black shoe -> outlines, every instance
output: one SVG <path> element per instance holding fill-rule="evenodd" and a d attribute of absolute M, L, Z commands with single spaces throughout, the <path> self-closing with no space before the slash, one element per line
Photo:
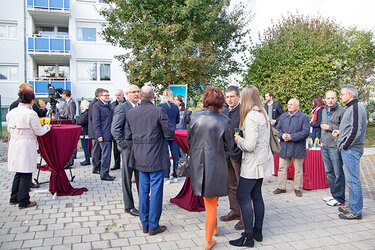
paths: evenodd
<path fill-rule="evenodd" d="M 120 169 L 120 166 L 114 165 L 116 166 L 114 166 L 109 170 L 115 170 Z"/>
<path fill-rule="evenodd" d="M 90 161 L 82 161 L 84 162 L 80 162 L 81 167 L 82 166 L 91 165 Z"/>
<path fill-rule="evenodd" d="M 126 213 L 128 213 L 134 216 L 139 216 L 139 212 L 136 208 L 133 208 L 129 209 L 125 209 Z"/>
<path fill-rule="evenodd" d="M 30 184 L 30 188 L 39 188 L 39 185 L 32 182 Z"/>
<path fill-rule="evenodd" d="M 64 169 L 72 169 L 71 164 L 70 166 L 69 164 L 65 166 Z"/>
<path fill-rule="evenodd" d="M 100 174 L 100 172 L 101 171 L 95 170 L 91 173 L 96 174 Z"/>
<path fill-rule="evenodd" d="M 263 238 L 262 234 L 262 230 L 260 229 L 254 228 L 253 231 L 253 239 L 259 242 L 262 242 Z"/>
<path fill-rule="evenodd" d="M 229 241 L 230 246 L 231 245 L 241 247 L 239 246 L 254 247 L 254 239 L 250 236 L 246 236 L 244 235 L 246 234 L 242 233 L 240 238 L 238 239 Z"/>
<path fill-rule="evenodd" d="M 101 180 L 106 181 L 111 181 L 115 180 L 116 177 L 114 176 L 110 176 L 102 178 L 101 179 Z"/>

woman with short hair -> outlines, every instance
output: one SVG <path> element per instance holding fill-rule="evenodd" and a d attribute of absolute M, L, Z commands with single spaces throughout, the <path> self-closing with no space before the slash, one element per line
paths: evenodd
<path fill-rule="evenodd" d="M 80 105 L 81 112 L 82 112 L 80 116 L 76 116 L 75 121 L 76 119 L 76 124 L 82 126 L 82 128 L 80 138 L 82 148 L 84 152 L 85 158 L 84 162 L 80 162 L 80 165 L 83 166 L 90 165 L 90 154 L 89 147 L 88 126 L 88 113 L 89 103 L 87 100 L 83 100 Z"/>

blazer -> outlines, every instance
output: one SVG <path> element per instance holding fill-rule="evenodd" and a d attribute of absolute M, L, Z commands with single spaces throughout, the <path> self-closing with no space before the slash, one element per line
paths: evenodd
<path fill-rule="evenodd" d="M 127 101 L 116 106 L 114 110 L 113 118 L 111 126 L 111 133 L 114 139 L 117 143 L 118 148 L 121 152 L 124 148 L 128 147 L 127 146 L 125 138 L 125 127 L 127 118 L 127 114 L 133 107 L 133 106 L 128 99 Z"/>
<path fill-rule="evenodd" d="M 78 116 L 74 119 L 76 119 L 76 123 L 77 125 L 81 125 L 82 127 L 81 135 L 88 135 L 88 109 L 85 110 L 85 111 L 81 113 L 81 116 Z"/>
<path fill-rule="evenodd" d="M 180 120 L 179 112 L 179 108 L 178 107 L 175 103 L 171 102 L 168 101 L 168 105 L 167 103 L 162 103 L 158 105 L 158 106 L 163 108 L 166 112 L 169 120 L 172 125 L 176 130 L 176 124 L 178 124 Z"/>
<path fill-rule="evenodd" d="M 104 142 L 105 141 L 108 142 L 108 141 L 112 141 L 111 128 L 112 119 L 113 115 L 113 111 L 111 106 L 108 102 L 108 104 L 105 104 L 101 101 L 99 100 L 93 105 L 92 110 L 92 118 L 93 126 L 95 134 L 95 138 L 97 139 L 102 136 Z"/>
<path fill-rule="evenodd" d="M 91 139 L 95 139 L 95 134 L 92 121 L 92 109 L 93 105 L 99 100 L 96 98 L 94 98 L 92 102 L 89 104 L 88 115 L 88 134 Z"/>
<path fill-rule="evenodd" d="M 76 104 L 74 100 L 70 97 L 70 98 L 64 107 L 62 115 L 67 117 L 67 118 L 72 120 L 72 123 L 74 123 L 74 118 L 76 114 Z"/>
<path fill-rule="evenodd" d="M 38 117 L 45 117 L 47 114 L 47 109 L 43 109 L 38 107 L 36 103 L 34 102 L 33 106 L 32 107 L 33 110 L 37 113 Z M 19 103 L 19 100 L 14 101 L 11 105 L 10 104 L 9 110 L 11 110 L 17 107 L 18 107 Z"/>
<path fill-rule="evenodd" d="M 244 124 L 243 137 L 240 137 L 237 144 L 239 149 L 243 151 L 240 176 L 249 179 L 258 179 L 273 175 L 274 161 L 270 146 L 270 124 L 263 114 L 259 112 L 259 109 L 256 105 L 246 116 Z"/>
<path fill-rule="evenodd" d="M 226 158 L 226 152 L 229 151 L 232 146 L 233 138 L 232 128 L 230 120 L 226 115 L 220 114 L 217 110 L 205 108 L 202 111 L 192 114 L 187 133 L 187 142 L 189 146 L 189 156 L 190 154 L 189 166 L 191 185 L 192 189 L 197 196 L 212 197 L 228 196 L 228 170 Z"/>
<path fill-rule="evenodd" d="M 119 102 L 116 100 L 112 102 L 111 103 L 112 109 L 115 110 L 115 109 L 119 104 L 127 102 L 126 101 L 126 100 L 124 97 L 123 100 L 120 102 Z"/>
<path fill-rule="evenodd" d="M 223 108 L 222 112 L 223 114 L 228 116 L 231 121 L 232 129 L 232 135 L 233 135 L 235 134 L 234 130 L 235 128 L 239 128 L 240 118 L 240 105 L 239 103 L 236 107 L 230 110 L 229 111 L 229 107 L 227 107 Z M 233 137 L 233 142 L 232 144 L 233 146 L 230 151 L 227 152 L 227 155 L 237 162 L 241 160 L 242 158 L 242 152 L 237 146 L 237 145 L 234 140 L 234 136 Z"/>
<path fill-rule="evenodd" d="M 149 100 L 145 99 L 142 99 L 140 105 L 128 111 L 126 120 L 125 137 L 128 145 L 131 149 L 131 153 L 128 166 L 142 172 L 154 172 L 163 170 L 170 167 L 170 163 L 169 154 L 165 139 L 172 139 L 174 134 L 174 128 L 168 119 L 168 117 L 164 109 L 156 106 Z"/>
<path fill-rule="evenodd" d="M 268 106 L 267 102 L 264 106 L 264 108 L 267 114 L 270 119 L 276 120 L 276 122 L 274 126 L 276 126 L 279 120 L 279 118 L 284 112 L 282 105 L 278 102 L 273 101 L 272 106 L 272 114 L 269 114 L 268 111 Z"/>

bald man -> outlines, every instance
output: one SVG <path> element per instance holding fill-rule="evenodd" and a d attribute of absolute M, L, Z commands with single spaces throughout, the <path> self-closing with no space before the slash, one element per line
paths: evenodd
<path fill-rule="evenodd" d="M 307 155 L 306 150 L 306 140 L 309 135 L 310 127 L 309 117 L 299 110 L 299 101 L 296 99 L 291 99 L 288 103 L 288 112 L 281 115 L 277 124 L 276 128 L 279 132 L 279 135 L 281 150 L 278 156 L 280 157 L 279 161 L 278 180 L 278 188 L 272 193 L 277 194 L 286 193 L 287 175 L 287 171 L 291 161 L 293 161 L 295 170 L 294 177 L 294 187 L 296 197 L 302 197 L 301 187 L 302 189 L 302 180 L 303 162 Z"/>
<path fill-rule="evenodd" d="M 114 138 L 113 143 L 113 151 L 115 163 L 111 170 L 115 170 L 120 169 L 121 164 L 120 155 L 120 151 L 118 150 L 116 141 Z M 115 95 L 115 102 L 114 100 L 111 104 L 113 111 L 119 104 L 124 103 L 125 103 L 126 100 L 124 96 L 124 92 L 120 89 L 117 89 Z"/>

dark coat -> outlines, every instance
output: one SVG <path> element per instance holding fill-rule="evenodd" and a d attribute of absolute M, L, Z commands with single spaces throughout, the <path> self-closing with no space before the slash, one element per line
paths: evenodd
<path fill-rule="evenodd" d="M 124 103 L 119 104 L 116 108 L 115 107 L 111 128 L 111 133 L 114 139 L 117 143 L 117 145 L 120 151 L 127 147 L 126 141 L 125 138 L 125 129 L 127 114 L 133 107 L 129 100 Z"/>
<path fill-rule="evenodd" d="M 191 187 L 196 196 L 215 197 L 226 196 L 228 193 L 228 170 L 226 158 L 226 152 L 232 147 L 233 139 L 233 132 L 230 120 L 226 115 L 220 114 L 217 110 L 205 108 L 203 110 L 192 115 L 187 134 L 187 140 L 189 147 L 189 152 L 190 156 L 189 167 L 191 183 Z"/>
<path fill-rule="evenodd" d="M 162 103 L 158 105 L 158 106 L 162 108 L 166 111 L 168 118 L 170 122 L 174 128 L 175 130 L 176 128 L 176 124 L 178 124 L 180 120 L 179 114 L 179 110 L 178 106 L 174 103 L 173 102 L 169 102 L 168 101 L 169 105 L 166 103 Z"/>
<path fill-rule="evenodd" d="M 121 103 L 125 103 L 126 101 L 126 100 L 124 97 L 123 100 L 120 102 L 119 102 L 116 100 L 112 102 L 111 103 L 112 108 L 114 111 L 116 107 Z"/>
<path fill-rule="evenodd" d="M 317 120 L 313 125 L 313 122 L 310 123 L 310 124 L 312 128 L 312 136 L 311 136 L 313 140 L 316 138 L 320 139 L 321 137 L 321 130 L 320 126 L 322 121 L 322 116 L 323 108 L 322 108 L 317 111 Z"/>
<path fill-rule="evenodd" d="M 33 106 L 32 107 L 33 110 L 37 113 L 38 117 L 45 117 L 47 113 L 47 109 L 43 109 L 38 107 L 36 103 L 34 102 Z M 19 103 L 19 100 L 17 100 L 13 102 L 10 106 L 9 110 L 13 110 L 11 109 L 18 107 Z"/>
<path fill-rule="evenodd" d="M 280 117 L 284 112 L 282 105 L 278 102 L 273 101 L 272 106 L 272 115 L 268 114 L 268 106 L 267 102 L 264 106 L 264 108 L 269 118 L 273 120 L 276 120 L 276 122 L 274 126 L 277 126 L 278 122 Z"/>
<path fill-rule="evenodd" d="M 81 115 L 76 117 L 76 123 L 77 125 L 81 125 L 82 127 L 81 135 L 88 135 L 88 109 L 85 110 L 85 111 L 81 113 Z"/>
<path fill-rule="evenodd" d="M 131 154 L 129 163 L 129 167 L 133 168 L 142 172 L 154 172 L 163 170 L 170 167 L 170 163 L 169 154 L 165 139 L 172 139 L 174 134 L 174 128 L 169 121 L 166 113 L 164 109 L 153 105 L 151 101 L 146 99 L 142 99 L 140 105 L 132 109 L 127 113 L 125 135 L 127 143 L 131 148 Z"/>
<path fill-rule="evenodd" d="M 309 135 L 310 129 L 310 122 L 309 117 L 305 114 L 298 110 L 292 117 L 289 112 L 285 113 L 280 116 L 278 124 L 275 128 L 279 131 L 279 135 L 281 150 L 278 156 L 283 158 L 288 157 L 305 158 L 307 154 L 306 153 L 306 139 Z M 286 133 L 290 134 L 293 140 L 285 142 L 282 138 L 282 135 Z"/>
<path fill-rule="evenodd" d="M 93 126 L 95 134 L 95 138 L 97 139 L 102 136 L 104 142 L 105 141 L 112 141 L 111 128 L 112 119 L 113 115 L 113 111 L 111 106 L 108 102 L 108 104 L 105 104 L 101 101 L 99 100 L 93 105 L 92 110 L 92 118 Z"/>
<path fill-rule="evenodd" d="M 235 133 L 234 130 L 235 128 L 239 128 L 240 118 L 240 104 L 238 104 L 234 109 L 230 110 L 229 111 L 229 107 L 223 108 L 222 112 L 223 114 L 228 116 L 231 121 L 232 129 L 232 135 L 236 134 Z M 234 135 L 233 137 L 233 142 L 232 144 L 233 146 L 230 151 L 227 152 L 227 155 L 232 159 L 235 161 L 239 162 L 242 158 L 242 152 L 237 146 L 237 145 L 234 140 Z"/>
<path fill-rule="evenodd" d="M 74 118 L 76 114 L 76 104 L 75 102 L 71 97 L 68 102 L 65 104 L 63 112 L 63 116 L 71 120 L 74 125 L 75 121 Z"/>
<path fill-rule="evenodd" d="M 89 104 L 88 115 L 88 134 L 91 139 L 95 139 L 95 134 L 92 121 L 92 109 L 93 105 L 99 100 L 96 98 L 94 98 L 92 102 Z"/>

